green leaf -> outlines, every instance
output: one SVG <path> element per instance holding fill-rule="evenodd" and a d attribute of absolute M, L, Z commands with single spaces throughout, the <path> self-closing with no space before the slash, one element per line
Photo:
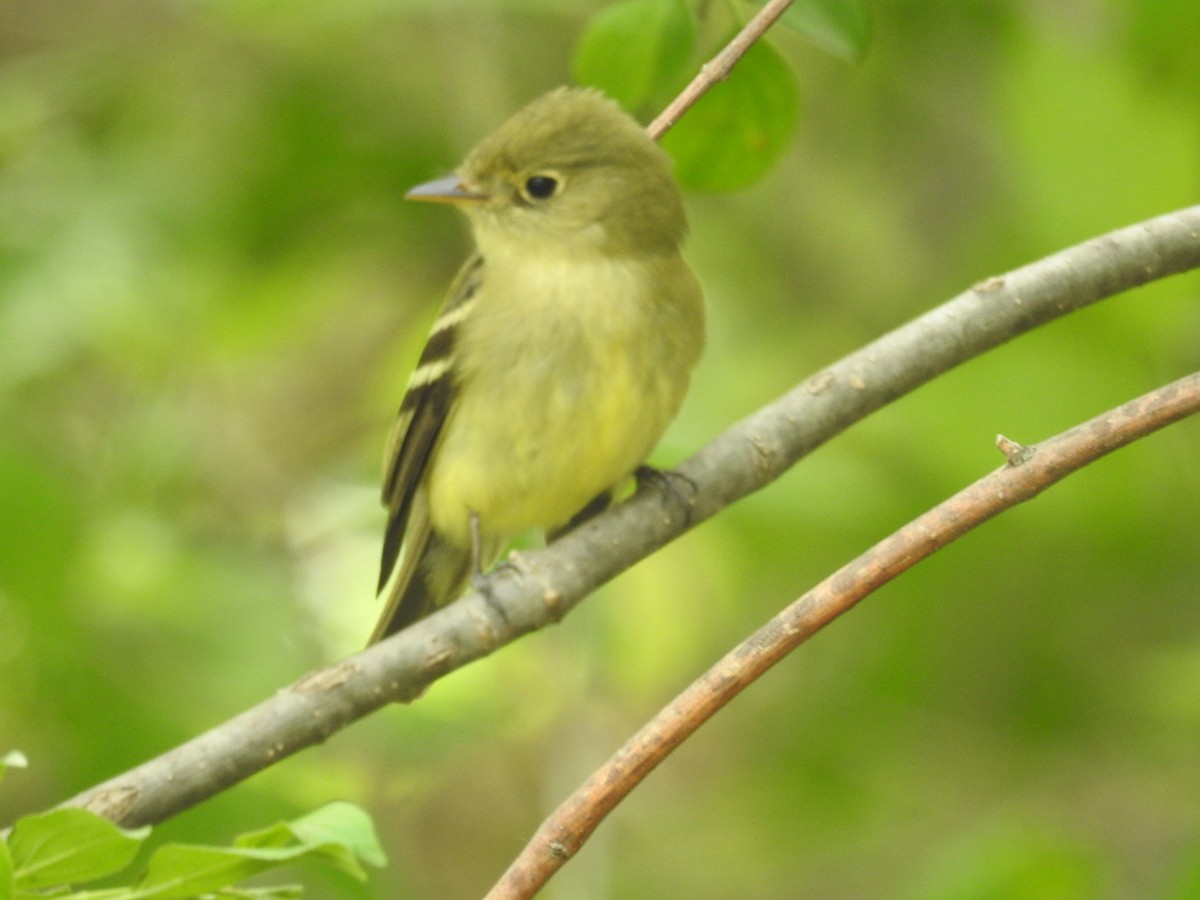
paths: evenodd
<path fill-rule="evenodd" d="M 158 849 L 152 856 L 146 873 L 133 895 L 140 900 L 183 900 L 203 893 L 220 890 L 259 873 L 299 858 L 308 852 L 308 848 L 228 848 L 174 844 L 168 844 Z"/>
<path fill-rule="evenodd" d="M 328 846 L 316 847 L 303 846 L 244 848 L 169 844 L 158 849 L 151 858 L 147 873 L 132 896 L 140 900 L 185 900 L 200 894 L 224 889 L 255 875 L 307 857 L 328 860 L 364 881 L 365 874 L 345 848 Z M 345 864 L 348 856 L 351 864 Z"/>
<path fill-rule="evenodd" d="M 229 888 L 220 892 L 219 896 L 220 900 L 295 900 L 304 896 L 304 889 L 296 884 L 255 888 Z"/>
<path fill-rule="evenodd" d="M 15 883 L 12 860 L 6 841 L 0 839 L 0 900 L 12 900 L 15 889 Z"/>
<path fill-rule="evenodd" d="M 359 859 L 382 866 L 386 861 L 366 812 L 348 803 L 332 803 L 290 823 L 283 823 L 240 836 L 233 848 L 174 845 L 163 846 L 151 858 L 147 872 L 133 896 L 142 900 L 171 900 L 226 888 L 255 874 L 304 858 L 316 859 L 335 866 L 361 880 L 367 879 Z"/>
<path fill-rule="evenodd" d="M 25 890 L 97 879 L 121 870 L 130 863 L 150 829 L 124 830 L 105 819 L 83 809 L 59 809 L 22 818 L 14 825 L 9 841 L 17 888 Z"/>
<path fill-rule="evenodd" d="M 661 144 L 675 159 L 675 174 L 683 187 L 704 190 L 739 190 L 762 177 L 790 142 L 798 117 L 799 100 L 792 73 L 778 53 L 767 44 L 758 41 L 742 58 L 725 81 L 715 84 L 662 139 Z"/>
<path fill-rule="evenodd" d="M 291 822 L 279 822 L 260 830 L 244 833 L 235 839 L 234 846 L 244 848 L 259 848 L 282 847 L 296 840 L 291 828 Z"/>
<path fill-rule="evenodd" d="M 627 109 L 634 109 L 646 102 L 655 88 L 676 79 L 688 63 L 695 37 L 692 16 L 684 0 L 623 0 L 600 10 L 589 22 L 582 36 L 573 61 L 573 76 L 578 83 L 599 88 Z"/>
<path fill-rule="evenodd" d="M 351 853 L 353 857 L 380 867 L 386 865 L 386 857 L 376 835 L 369 815 L 359 807 L 347 802 L 333 802 L 291 822 L 282 822 L 262 830 L 241 835 L 234 843 L 239 847 L 276 847 L 285 846 L 295 841 L 310 847 L 342 847 Z"/>
<path fill-rule="evenodd" d="M 873 24 L 870 11 L 863 0 L 799 0 L 786 10 L 780 21 L 800 34 L 812 43 L 833 55 L 851 62 L 860 63 L 865 58 L 873 33 Z"/>
<path fill-rule="evenodd" d="M 362 808 L 347 802 L 333 802 L 294 821 L 290 827 L 298 839 L 309 844 L 337 844 L 345 847 L 365 862 L 378 867 L 386 866 L 387 860 L 374 829 L 370 816 Z"/>

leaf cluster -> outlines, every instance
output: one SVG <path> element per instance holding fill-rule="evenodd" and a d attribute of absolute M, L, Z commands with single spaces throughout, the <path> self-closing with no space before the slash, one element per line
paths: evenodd
<path fill-rule="evenodd" d="M 727 78 L 712 87 L 662 141 L 676 161 L 676 175 L 685 188 L 712 191 L 736 191 L 760 179 L 791 142 L 799 116 L 799 94 L 793 73 L 783 55 L 767 40 L 759 40 L 746 52 Z M 576 81 L 602 89 L 628 109 L 643 110 L 658 108 L 682 88 L 703 57 L 728 41 L 761 4 L 737 4 L 721 11 L 706 3 L 698 15 L 685 0 L 621 0 L 600 10 L 589 22 L 580 39 L 572 65 Z M 861 61 L 870 45 L 871 20 L 862 0 L 804 0 L 789 7 L 779 22 L 808 42 L 848 61 Z"/>
<path fill-rule="evenodd" d="M 76 900 L 181 900 L 198 897 L 244 900 L 280 900 L 304 896 L 299 885 L 244 886 L 246 879 L 307 859 L 366 881 L 364 863 L 380 867 L 387 863 L 367 812 L 348 802 L 333 802 L 301 817 L 238 836 L 229 847 L 168 843 L 153 850 L 142 874 L 123 886 L 83 886 L 120 876 L 129 869 L 152 832 L 150 826 L 126 830 L 83 808 L 61 808 L 19 818 L 4 841 L 0 841 L 0 900 L 31 900 L 48 897 Z M 10 752 L 0 763 L 0 776 L 6 766 L 24 766 L 23 756 Z"/>

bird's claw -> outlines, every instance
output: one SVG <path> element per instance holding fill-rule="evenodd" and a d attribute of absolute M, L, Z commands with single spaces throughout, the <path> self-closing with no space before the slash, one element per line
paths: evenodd
<path fill-rule="evenodd" d="M 692 499 L 700 488 L 689 476 L 675 470 L 665 470 L 643 464 L 637 467 L 633 472 L 638 492 L 653 487 L 670 496 L 682 510 L 686 528 L 691 522 Z"/>

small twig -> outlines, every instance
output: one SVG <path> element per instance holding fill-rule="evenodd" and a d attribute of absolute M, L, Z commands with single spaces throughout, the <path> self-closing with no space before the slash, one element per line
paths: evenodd
<path fill-rule="evenodd" d="M 793 0 L 769 0 L 729 43 L 711 60 L 702 66 L 699 72 L 677 97 L 645 129 L 653 140 L 659 140 L 705 92 L 718 82 L 724 80 L 749 49 L 774 23 L 791 4 Z"/>
<path fill-rule="evenodd" d="M 730 652 L 644 726 L 547 819 L 490 893 L 486 900 L 514 900 L 532 897 L 579 849 L 607 814 L 685 739 L 749 685 L 813 634 L 878 588 L 949 543 L 998 514 L 1033 497 L 1071 473 L 1106 454 L 1200 410 L 1200 372 L 1160 388 L 1033 447 L 1020 448 L 1006 464 L 909 523 L 803 595 Z"/>
<path fill-rule="evenodd" d="M 1011 465 L 1019 465 L 1025 462 L 1037 448 L 1022 445 L 999 433 L 996 438 L 996 444 Z"/>

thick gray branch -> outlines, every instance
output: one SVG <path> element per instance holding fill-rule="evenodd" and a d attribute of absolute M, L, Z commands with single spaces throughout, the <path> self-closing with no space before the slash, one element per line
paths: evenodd
<path fill-rule="evenodd" d="M 563 616 L 590 591 L 721 508 L 774 480 L 804 455 L 873 411 L 948 370 L 1039 325 L 1124 290 L 1200 266 L 1200 207 L 1193 207 L 1105 235 L 1000 277 L 992 278 L 820 372 L 734 426 L 680 466 L 668 489 L 648 489 L 545 549 L 521 555 L 491 578 L 492 601 L 471 595 L 367 651 L 309 675 L 254 708 L 159 757 L 68 801 L 130 826 L 165 819 L 338 730 L 389 702 L 414 697 L 433 680 Z"/>

